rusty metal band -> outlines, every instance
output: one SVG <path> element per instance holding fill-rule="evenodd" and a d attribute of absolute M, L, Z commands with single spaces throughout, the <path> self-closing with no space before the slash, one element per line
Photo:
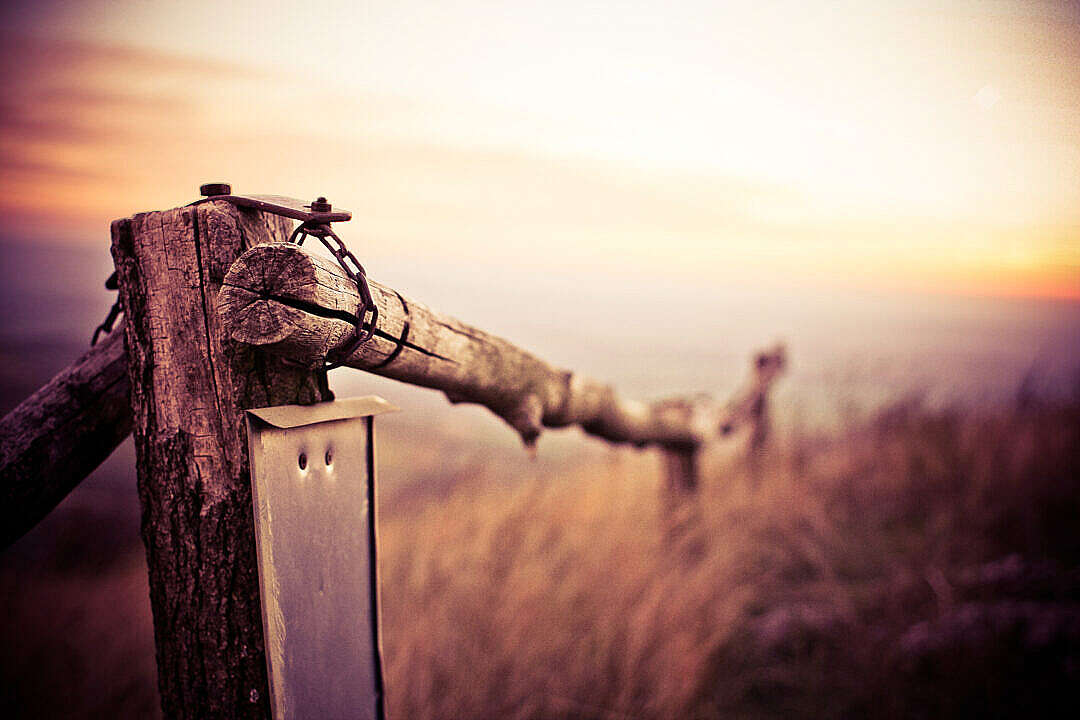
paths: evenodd
<path fill-rule="evenodd" d="M 407 345 L 410 330 L 409 313 L 409 309 L 407 303 L 402 295 L 394 289 L 395 294 L 402 305 L 404 317 L 402 332 L 393 351 L 383 360 L 370 368 L 371 370 L 383 368 L 388 365 L 396 359 Z"/>

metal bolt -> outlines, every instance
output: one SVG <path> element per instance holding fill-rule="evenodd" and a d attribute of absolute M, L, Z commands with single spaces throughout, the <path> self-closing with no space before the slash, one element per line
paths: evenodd
<path fill-rule="evenodd" d="M 312 212 L 331 212 L 332 207 L 325 197 L 320 196 L 309 206 Z"/>
<path fill-rule="evenodd" d="M 208 197 L 222 195 L 231 195 L 231 186 L 226 183 L 207 183 L 200 186 L 200 194 L 205 197 Z"/>
<path fill-rule="evenodd" d="M 330 450 L 327 450 L 325 454 L 325 465 L 330 466 L 332 462 L 332 454 Z"/>
<path fill-rule="evenodd" d="M 306 454 L 302 453 L 299 456 L 298 462 L 300 470 L 306 469 L 307 463 L 307 458 Z"/>

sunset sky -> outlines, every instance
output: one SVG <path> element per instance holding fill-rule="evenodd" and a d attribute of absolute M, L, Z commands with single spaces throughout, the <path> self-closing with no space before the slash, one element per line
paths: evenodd
<path fill-rule="evenodd" d="M 328 197 L 356 214 L 347 232 L 368 258 L 411 257 L 522 272 L 573 272 L 655 276 L 697 282 L 755 282 L 1080 298 L 1080 4 L 1060 2 L 536 2 L 431 1 L 170 3 L 157 0 L 75 1 L 4 4 L 0 114 L 0 202 L 7 237 L 106 244 L 110 219 L 192 201 L 201 181 L 229 180 L 237 191 Z"/>

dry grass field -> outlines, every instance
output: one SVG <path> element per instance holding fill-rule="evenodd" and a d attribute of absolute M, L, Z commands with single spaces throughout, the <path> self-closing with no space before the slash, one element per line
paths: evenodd
<path fill-rule="evenodd" d="M 1080 677 L 1080 493 L 1080 407 L 1020 402 L 1009 412 L 974 415 L 902 402 L 833 436 L 787 439 L 759 458 L 715 463 L 697 502 L 665 503 L 650 469 L 627 461 L 565 477 L 495 487 L 464 484 L 444 500 L 411 513 L 385 512 L 382 530 L 389 707 L 395 717 L 484 718 L 692 718 L 1021 716 L 1049 710 L 1058 699 L 1078 703 L 1070 688 Z"/>
<path fill-rule="evenodd" d="M 615 452 L 607 462 L 544 478 L 506 479 L 490 466 L 440 487 L 438 495 L 384 496 L 380 523 L 388 707 L 392 718 L 689 718 L 1049 716 L 1057 700 L 1078 704 L 1073 691 L 1080 674 L 1080 403 L 1046 404 L 1028 399 L 1005 411 L 929 410 L 916 401 L 900 403 L 833 433 L 776 438 L 758 457 L 713 458 L 697 501 L 664 500 L 651 453 Z M 156 711 L 148 606 L 140 552 L 107 546 L 100 553 L 114 559 L 91 573 L 71 571 L 60 551 L 30 565 L 7 558 L 3 573 L 0 675 L 6 717 L 144 717 Z M 105 522 L 90 518 L 66 540 L 69 556 L 110 530 Z"/>

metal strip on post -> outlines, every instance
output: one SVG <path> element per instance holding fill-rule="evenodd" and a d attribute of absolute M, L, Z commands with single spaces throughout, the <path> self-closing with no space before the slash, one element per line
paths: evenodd
<path fill-rule="evenodd" d="M 303 406 L 266 408 L 248 411 L 248 432 L 260 584 L 271 706 L 275 720 L 302 718 L 383 719 L 383 687 L 379 638 L 376 548 L 373 415 L 397 409 L 380 398 L 367 397 Z"/>

